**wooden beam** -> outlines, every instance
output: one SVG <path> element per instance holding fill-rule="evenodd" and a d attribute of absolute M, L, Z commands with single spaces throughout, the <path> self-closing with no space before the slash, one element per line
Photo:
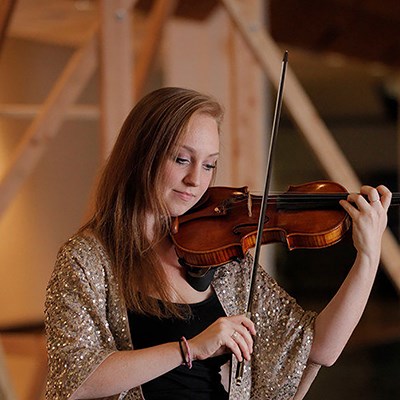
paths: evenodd
<path fill-rule="evenodd" d="M 218 5 L 218 0 L 194 0 L 190 1 L 186 0 L 178 0 L 175 12 L 175 16 L 196 22 L 200 21 L 204 21 L 209 18 L 212 13 L 214 12 Z M 141 11 L 147 12 L 153 7 L 156 0 L 138 0 L 136 6 L 135 5 L 136 10 Z M 164 0 L 165 4 L 171 0 Z"/>
<path fill-rule="evenodd" d="M 5 38 L 11 17 L 17 1 L 15 0 L 2 0 L 0 3 L 0 54 L 4 43 Z"/>
<path fill-rule="evenodd" d="M 286 76 L 284 102 L 291 116 L 311 148 L 322 167 L 331 179 L 343 185 L 350 191 L 358 191 L 361 184 L 357 176 L 322 120 L 289 66 Z M 236 27 L 273 84 L 277 87 L 281 68 L 282 52 L 263 27 L 259 24 L 254 24 L 252 20 L 245 19 L 239 0 L 220 0 Z M 400 294 L 400 248 L 391 231 L 387 229 L 384 235 L 382 243 L 382 261 L 383 265 Z"/>
<path fill-rule="evenodd" d="M 265 74 L 232 24 L 227 14 L 221 6 L 205 21 L 195 21 L 179 18 L 172 19 L 165 31 L 164 43 L 166 51 L 163 52 L 164 80 L 165 85 L 191 88 L 215 96 L 226 109 L 222 128 L 221 143 L 221 156 L 218 163 L 217 183 L 233 186 L 247 185 L 253 190 L 259 190 L 263 182 L 262 172 L 265 168 L 265 150 L 261 144 L 251 149 L 247 146 L 240 146 L 240 142 L 260 143 L 264 140 L 267 120 L 265 113 L 270 108 L 266 106 Z M 257 19 L 263 20 L 263 12 L 258 11 L 263 7 L 264 0 L 249 0 L 245 2 L 245 9 Z M 249 158 L 251 162 L 254 168 L 249 168 Z M 256 175 L 255 170 L 262 173 Z"/>
<path fill-rule="evenodd" d="M 90 0 L 36 0 L 32 1 L 28 0 L 20 0 L 14 13 L 8 32 L 8 36 L 12 38 L 45 45 L 65 47 L 76 49 L 80 48 L 85 44 L 92 25 L 98 20 L 96 8 L 96 1 Z"/>
<path fill-rule="evenodd" d="M 230 111 L 226 114 L 229 119 L 229 126 L 230 170 L 236 185 L 246 184 L 251 190 L 257 192 L 263 189 L 267 143 L 265 132 L 268 131 L 268 118 L 269 108 L 267 104 L 266 81 L 265 75 L 259 65 L 255 60 L 254 56 L 229 18 L 227 18 L 227 24 L 229 31 L 227 42 L 227 51 L 229 70 L 229 97 L 227 107 Z M 261 24 L 265 19 L 265 2 L 261 0 L 248 0 L 242 4 L 242 12 L 251 20 Z M 242 145 L 246 143 L 257 143 L 257 147 L 249 145 Z M 248 168 L 249 159 L 253 168 Z"/>
<path fill-rule="evenodd" d="M 36 367 L 34 371 L 33 378 L 27 394 L 24 400 L 41 400 L 45 392 L 46 380 L 48 370 L 46 341 L 46 337 L 44 333 L 35 335 L 36 341 L 35 348 L 36 346 L 36 352 L 35 361 Z"/>
<path fill-rule="evenodd" d="M 10 377 L 6 363 L 5 357 L 3 349 L 2 341 L 0 341 L 0 400 L 16 400 L 16 396 L 14 390 Z"/>
<path fill-rule="evenodd" d="M 0 216 L 2 216 L 8 206 L 26 179 L 32 172 L 46 149 L 49 142 L 57 133 L 65 117 L 65 112 L 80 94 L 95 70 L 97 63 L 97 23 L 92 34 L 85 46 L 75 52 L 51 91 L 37 116 L 29 127 L 13 154 L 8 165 L 0 179 Z"/>
<path fill-rule="evenodd" d="M 400 34 L 400 3 L 396 0 L 375 1 L 323 0 L 305 0 L 295 3 L 291 0 L 270 0 L 271 17 L 270 22 L 270 34 L 276 41 L 316 52 L 337 53 L 366 62 L 382 63 L 397 69 L 400 65 L 400 44 L 398 39 Z M 296 29 L 287 29 L 294 25 Z"/>
<path fill-rule="evenodd" d="M 32 104 L 13 104 L 9 103 L 7 104 L 3 103 L 5 104 L 0 104 L 0 117 L 6 117 L 20 119 L 29 118 L 33 118 L 37 116 L 40 112 L 42 107 L 40 105 Z M 95 105 L 91 105 L 82 104 L 71 106 L 65 113 L 65 118 L 71 119 L 86 120 L 95 120 L 99 118 L 99 108 Z"/>
<path fill-rule="evenodd" d="M 152 66 L 159 48 L 160 48 L 163 29 L 167 21 L 174 13 L 177 4 L 177 0 L 157 0 L 153 6 L 153 7 L 147 21 L 147 27 L 144 41 L 142 41 L 137 63 L 134 72 L 134 89 L 135 97 L 138 98 L 142 97 L 146 83 L 150 74 Z"/>
<path fill-rule="evenodd" d="M 122 124 L 132 107 L 133 101 L 132 81 L 133 61 L 132 31 L 130 10 L 136 1 L 131 0 L 100 0 L 99 7 L 101 22 L 100 59 L 100 71 L 101 123 L 101 158 L 105 161 L 113 146 Z"/>
<path fill-rule="evenodd" d="M 23 332 L 6 333 L 2 335 L 2 339 L 4 346 L 4 351 L 8 356 L 21 358 L 30 359 L 35 363 L 33 372 L 33 376 L 26 395 L 22 400 L 42 400 L 45 388 L 47 369 L 46 339 L 44 331 L 40 332 Z M 0 395 L 0 400 L 4 399 Z"/>

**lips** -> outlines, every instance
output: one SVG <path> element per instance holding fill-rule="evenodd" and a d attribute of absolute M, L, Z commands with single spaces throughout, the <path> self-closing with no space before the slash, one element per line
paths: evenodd
<path fill-rule="evenodd" d="M 186 202 L 191 201 L 194 199 L 195 195 L 191 193 L 174 190 L 174 193 L 182 200 Z"/>

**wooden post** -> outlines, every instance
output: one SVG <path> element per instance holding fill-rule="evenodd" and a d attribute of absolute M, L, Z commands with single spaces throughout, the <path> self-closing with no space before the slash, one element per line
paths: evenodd
<path fill-rule="evenodd" d="M 9 375 L 6 365 L 5 357 L 4 356 L 3 347 L 1 341 L 0 342 L 0 400 L 16 400 L 16 397 Z"/>
<path fill-rule="evenodd" d="M 254 171 L 265 171 L 265 149 L 260 146 L 240 146 L 240 143 L 260 143 L 265 141 L 266 133 L 264 74 L 251 53 L 233 26 L 223 9 L 219 6 L 205 21 L 189 21 L 176 18 L 169 23 L 165 34 L 164 47 L 164 75 L 166 85 L 179 86 L 190 88 L 213 95 L 225 106 L 225 115 L 221 138 L 221 154 L 217 176 L 217 184 L 222 181 L 224 185 L 249 185 L 254 190 L 262 187 L 263 177 L 262 173 L 255 174 Z M 258 11 L 262 8 L 263 1 L 259 0 L 245 1 L 246 12 L 261 20 L 264 14 Z M 247 168 L 250 159 L 255 168 Z"/>
<path fill-rule="evenodd" d="M 265 75 L 251 51 L 232 22 L 228 20 L 229 29 L 228 48 L 228 63 L 230 71 L 229 78 L 229 86 L 230 90 L 229 97 L 229 129 L 228 134 L 230 138 L 230 169 L 235 185 L 248 185 L 249 189 L 258 192 L 263 190 L 270 132 L 267 126 L 269 108 L 267 106 L 266 82 Z M 257 24 L 263 24 L 265 19 L 264 11 L 264 2 L 257 0 L 250 0 L 243 3 L 242 10 L 247 19 Z M 247 166 L 251 159 L 251 169 Z"/>
<path fill-rule="evenodd" d="M 154 5 L 149 17 L 148 18 L 145 37 L 141 44 L 140 51 L 134 73 L 134 92 L 136 98 L 140 98 L 144 93 L 144 89 L 158 50 L 161 44 L 161 38 L 165 24 L 173 14 L 178 0 L 157 0 Z"/>
<path fill-rule="evenodd" d="M 113 146 L 122 124 L 129 112 L 133 103 L 132 82 L 133 60 L 132 31 L 130 10 L 135 1 L 133 0 L 99 0 L 101 25 L 100 56 L 101 123 L 101 157 L 104 161 L 108 156 Z"/>

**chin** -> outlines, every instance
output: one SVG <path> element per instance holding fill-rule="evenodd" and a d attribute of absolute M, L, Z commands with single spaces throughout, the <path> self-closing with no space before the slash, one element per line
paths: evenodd
<path fill-rule="evenodd" d="M 189 206 L 175 207 L 174 207 L 170 209 L 170 213 L 171 217 L 177 217 L 181 216 L 191 209 L 192 208 L 194 204 L 193 204 Z"/>
<path fill-rule="evenodd" d="M 186 208 L 182 210 L 174 210 L 171 212 L 171 216 L 174 217 L 179 217 L 186 213 L 189 209 Z"/>

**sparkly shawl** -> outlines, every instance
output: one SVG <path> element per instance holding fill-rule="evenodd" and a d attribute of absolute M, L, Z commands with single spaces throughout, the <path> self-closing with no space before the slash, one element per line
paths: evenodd
<path fill-rule="evenodd" d="M 115 351 L 132 349 L 127 313 L 124 303 L 119 297 L 118 290 L 112 271 L 109 258 L 99 241 L 93 237 L 80 235 L 69 240 L 59 251 L 54 270 L 48 285 L 45 308 L 45 319 L 48 348 L 49 368 L 46 395 L 47 400 L 67 400 L 98 366 L 104 360 Z M 236 360 L 232 357 L 230 400 L 260 399 L 289 400 L 294 396 L 306 365 L 313 338 L 315 313 L 304 311 L 263 269 L 259 268 L 256 293 L 253 304 L 252 317 L 257 331 L 251 365 L 246 364 L 242 385 L 237 388 L 233 381 L 236 368 Z M 228 316 L 245 313 L 245 305 L 252 259 L 248 255 L 242 262 L 232 262 L 218 269 L 213 280 L 213 287 L 225 311 Z M 127 392 L 106 399 L 143 400 L 141 388 L 133 388 Z"/>

